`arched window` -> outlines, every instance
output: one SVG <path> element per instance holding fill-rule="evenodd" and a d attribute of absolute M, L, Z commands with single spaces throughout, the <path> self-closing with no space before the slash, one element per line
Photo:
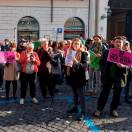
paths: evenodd
<path fill-rule="evenodd" d="M 65 22 L 64 27 L 64 39 L 69 39 L 76 38 L 81 36 L 84 37 L 85 27 L 83 22 L 80 18 L 74 17 L 69 19 Z"/>
<path fill-rule="evenodd" d="M 28 16 L 21 18 L 18 23 L 17 29 L 18 33 L 18 42 L 22 41 L 22 39 L 30 41 L 36 41 L 39 37 L 39 23 L 38 22 L 35 18 Z"/>

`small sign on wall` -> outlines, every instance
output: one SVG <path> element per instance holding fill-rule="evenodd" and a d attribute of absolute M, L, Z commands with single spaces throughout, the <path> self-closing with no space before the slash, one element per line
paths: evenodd
<path fill-rule="evenodd" d="M 63 28 L 57 28 L 57 33 L 63 33 Z"/>

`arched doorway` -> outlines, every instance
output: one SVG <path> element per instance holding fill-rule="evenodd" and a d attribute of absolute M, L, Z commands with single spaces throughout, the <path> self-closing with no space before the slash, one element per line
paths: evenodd
<path fill-rule="evenodd" d="M 65 22 L 64 27 L 64 39 L 69 39 L 76 38 L 81 36 L 84 37 L 85 31 L 85 27 L 83 22 L 80 18 L 74 17 L 69 19 Z"/>
<path fill-rule="evenodd" d="M 38 21 L 34 18 L 29 16 L 24 16 L 26 17 L 21 18 L 18 23 L 17 28 L 18 33 L 17 31 L 18 35 L 18 42 L 19 42 L 23 39 L 30 41 L 34 41 L 38 40 L 39 36 L 39 25 Z"/>

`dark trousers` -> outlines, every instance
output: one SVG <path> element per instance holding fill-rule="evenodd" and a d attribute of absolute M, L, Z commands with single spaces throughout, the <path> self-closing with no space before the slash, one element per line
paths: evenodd
<path fill-rule="evenodd" d="M 85 99 L 84 95 L 83 86 L 72 86 L 72 88 L 74 96 L 74 104 L 76 108 L 80 103 L 81 108 L 81 112 L 85 112 Z"/>
<path fill-rule="evenodd" d="M 7 81 L 6 79 L 5 84 L 6 94 L 6 98 L 9 98 L 10 85 L 12 82 L 13 88 L 13 96 L 15 99 L 17 88 L 17 81 L 16 80 L 14 81 Z"/>
<path fill-rule="evenodd" d="M 111 90 L 114 83 L 114 82 L 111 78 L 107 84 L 103 84 L 103 88 L 100 95 L 98 102 L 97 108 L 99 111 L 103 111 L 104 108 L 106 104 Z M 122 89 L 123 88 L 119 87 L 114 86 L 113 89 L 113 94 L 112 101 L 110 107 L 111 112 L 112 110 L 116 110 L 119 104 L 120 98 L 121 93 Z"/>
<path fill-rule="evenodd" d="M 52 82 L 54 90 L 55 90 L 57 84 L 61 84 L 60 75 L 58 74 L 53 74 L 52 77 Z"/>
<path fill-rule="evenodd" d="M 0 86 L 4 85 L 3 84 L 3 78 L 4 70 L 1 66 L 0 71 Z"/>
<path fill-rule="evenodd" d="M 131 78 L 132 74 L 128 74 L 127 79 L 127 83 L 125 89 L 125 100 L 127 100 L 129 96 L 129 89 L 132 78 L 132 76 Z"/>
<path fill-rule="evenodd" d="M 30 90 L 30 94 L 31 98 L 34 98 L 36 96 L 35 93 L 36 92 L 35 89 L 35 81 L 36 73 L 31 74 L 27 74 L 22 72 L 20 75 L 21 87 L 21 96 L 20 94 L 21 98 L 25 99 L 28 85 L 29 83 Z"/>
<path fill-rule="evenodd" d="M 52 75 L 43 73 L 44 72 L 40 72 L 38 73 L 39 79 L 39 83 L 41 92 L 43 97 L 46 97 L 47 93 L 47 89 L 48 89 L 50 96 L 54 96 L 54 84 L 55 86 L 54 81 L 52 78 Z"/>

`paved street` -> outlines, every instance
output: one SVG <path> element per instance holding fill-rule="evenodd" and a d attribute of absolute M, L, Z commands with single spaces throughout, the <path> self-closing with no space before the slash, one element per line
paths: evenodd
<path fill-rule="evenodd" d="M 72 101 L 72 93 L 70 87 L 64 84 L 65 85 L 59 86 L 58 85 L 59 91 L 59 92 L 56 96 L 54 102 L 52 102 L 50 98 L 48 98 L 44 100 L 40 96 L 39 89 L 37 89 L 37 96 L 39 96 L 40 103 L 36 105 L 37 104 L 32 104 L 32 103 L 29 97 L 27 97 L 27 100 L 24 105 L 19 105 L 19 100 L 13 101 L 12 99 L 8 102 L 1 98 L 4 96 L 4 93 L 1 93 L 0 108 L 0 132 L 78 132 L 97 131 L 128 131 L 132 132 L 132 112 L 131 114 L 132 105 L 129 105 L 125 104 L 122 100 L 122 104 L 119 108 L 119 112 L 120 116 L 119 118 L 113 118 L 109 116 L 109 105 L 107 105 L 107 106 L 102 117 L 99 119 L 93 117 L 93 113 L 96 108 L 96 106 L 97 98 L 87 97 L 86 98 L 86 102 L 87 116 L 84 120 L 80 121 L 75 121 L 75 117 L 68 117 L 66 113 L 67 110 Z"/>

